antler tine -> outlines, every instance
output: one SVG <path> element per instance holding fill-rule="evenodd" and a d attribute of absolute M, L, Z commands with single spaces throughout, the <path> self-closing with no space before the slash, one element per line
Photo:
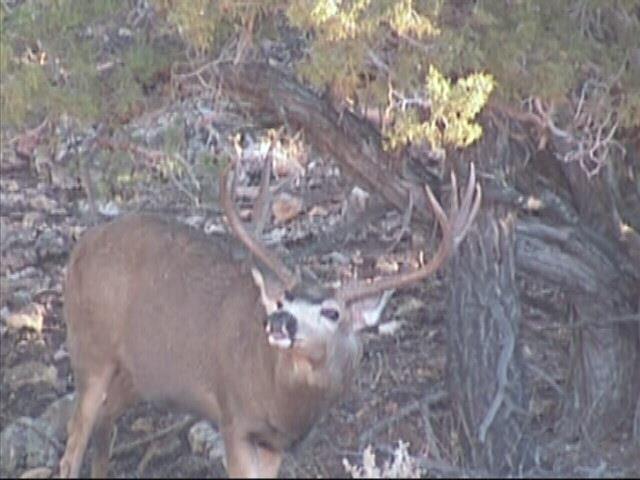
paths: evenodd
<path fill-rule="evenodd" d="M 451 180 L 451 210 L 450 214 L 453 214 L 459 210 L 459 203 L 457 183 L 457 178 L 453 169 L 452 169 L 450 174 Z"/>
<path fill-rule="evenodd" d="M 269 206 L 271 202 L 272 196 L 269 188 L 270 178 L 272 170 L 272 153 L 274 146 L 275 140 L 272 138 L 267 152 L 264 158 L 264 162 L 259 192 L 255 202 L 252 214 L 252 221 L 253 231 L 256 236 L 260 236 L 262 233 L 267 222 L 269 213 Z"/>
<path fill-rule="evenodd" d="M 471 163 L 468 183 L 466 189 L 462 205 L 464 209 L 457 217 L 460 223 L 454 230 L 460 233 L 454 236 L 454 250 L 460 244 L 465 237 L 479 210 L 482 197 L 482 190 L 480 185 L 476 184 L 475 169 L 474 164 Z M 474 201 L 472 202 L 474 191 L 477 192 Z"/>
<path fill-rule="evenodd" d="M 420 281 L 433 273 L 443 265 L 446 260 L 464 238 L 479 209 L 482 195 L 480 185 L 475 182 L 475 171 L 472 164 L 469 177 L 469 181 L 464 193 L 462 203 L 459 203 L 456 178 L 454 174 L 450 177 L 453 189 L 451 200 L 452 206 L 449 219 L 446 215 L 442 207 L 433 194 L 430 188 L 426 186 L 426 193 L 437 220 L 443 231 L 443 238 L 434 257 L 424 266 L 414 271 L 388 277 L 370 284 L 358 283 L 344 288 L 340 293 L 342 300 L 348 302 L 375 295 L 387 290 L 396 289 Z"/>
<path fill-rule="evenodd" d="M 223 171 L 220 177 L 220 201 L 227 218 L 230 228 L 237 238 L 259 259 L 276 274 L 288 290 L 292 289 L 298 282 L 298 278 L 291 272 L 281 260 L 270 252 L 249 232 L 245 228 L 234 207 L 233 200 L 231 196 L 232 185 L 234 177 L 229 175 L 233 164 L 231 162 Z"/>
<path fill-rule="evenodd" d="M 437 220 L 443 229 L 446 224 L 447 222 L 447 216 L 444 211 L 442 207 L 435 197 L 429 185 L 425 185 L 425 190 L 427 194 L 430 204 L 433 210 Z"/>
<path fill-rule="evenodd" d="M 475 182 L 475 169 L 473 164 L 471 164 L 468 183 L 466 187 L 461 207 L 459 198 L 460 194 L 457 187 L 457 178 L 453 169 L 451 172 L 451 186 L 452 184 L 451 199 L 452 205 L 450 215 L 457 214 L 457 218 L 465 218 L 471 205 L 470 197 L 473 193 L 473 188 L 471 188 Z M 467 209 L 464 209 L 466 205 Z"/>

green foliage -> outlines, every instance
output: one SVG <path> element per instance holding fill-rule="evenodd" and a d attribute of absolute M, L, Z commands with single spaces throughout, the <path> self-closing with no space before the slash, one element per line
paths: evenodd
<path fill-rule="evenodd" d="M 455 15 L 456 21 L 443 25 L 441 41 L 449 47 L 438 50 L 437 63 L 447 72 L 458 72 L 470 69 L 483 69 L 492 73 L 499 84 L 497 94 L 505 101 L 536 97 L 557 103 L 565 103 L 586 80 L 607 85 L 600 93 L 607 96 L 608 112 L 614 112 L 624 126 L 639 125 L 640 89 L 640 69 L 636 72 L 629 64 L 630 56 L 638 50 L 640 34 L 639 3 L 635 1 L 577 0 L 558 2 L 541 2 L 533 0 L 520 0 L 511 2 L 479 2 L 467 12 L 459 12 L 449 3 L 442 16 L 444 20 Z M 587 98 L 583 108 L 602 113 L 602 98 Z"/>
<path fill-rule="evenodd" d="M 169 22 L 177 26 L 180 33 L 192 45 L 200 52 L 205 52 L 209 50 L 211 46 L 217 26 L 221 20 L 221 15 L 228 6 L 228 2 L 223 2 L 219 5 L 207 0 L 192 0 L 188 1 L 180 0 L 154 0 L 155 5 L 161 12 L 165 13 Z"/>
<path fill-rule="evenodd" d="M 193 47 L 198 55 L 202 55 L 217 51 L 224 46 L 234 32 L 241 28 L 248 26 L 254 27 L 253 20 L 266 12 L 275 10 L 279 4 L 278 0 L 245 1 L 229 0 L 188 0 L 151 0 L 160 15 L 165 17 L 169 24 L 176 28 L 179 35 L 186 40 L 187 44 Z"/>
<path fill-rule="evenodd" d="M 176 59 L 179 52 L 170 45 L 149 42 L 129 32 L 125 34 L 120 31 L 120 19 L 125 18 L 131 7 L 131 3 L 118 0 L 60 0 L 54 1 L 28 0 L 8 12 L 2 9 L 0 41 L 2 47 L 0 52 L 1 112 L 3 124 L 17 126 L 25 123 L 36 124 L 46 115 L 57 116 L 64 113 L 83 121 L 111 121 L 125 118 L 134 105 L 144 100 L 143 88 L 159 70 L 166 68 Z"/>
<path fill-rule="evenodd" d="M 162 50 L 141 40 L 138 39 L 134 47 L 125 52 L 123 62 L 134 79 L 142 85 L 147 85 L 152 82 L 154 75 L 160 70 L 170 67 L 171 61 L 169 59 L 177 57 L 177 52 L 167 55 L 167 50 Z"/>
<path fill-rule="evenodd" d="M 377 33 L 378 29 L 387 24 L 400 35 L 413 34 L 420 38 L 430 35 L 436 35 L 438 31 L 429 18 L 415 10 L 411 0 L 353 0 L 341 2 L 334 0 L 297 0 L 288 3 L 287 15 L 293 24 L 306 29 L 313 29 L 317 32 L 319 37 L 335 42 L 345 40 L 368 38 Z M 437 9 L 437 1 L 434 5 Z"/>
<path fill-rule="evenodd" d="M 418 75 L 404 76 L 405 72 L 395 69 L 399 65 L 407 65 L 402 56 L 382 55 L 384 49 L 396 48 L 388 43 L 392 35 L 413 35 L 420 39 L 439 33 L 430 17 L 414 8 L 411 1 L 367 0 L 356 0 L 340 2 L 333 0 L 295 0 L 288 3 L 287 15 L 292 24 L 300 28 L 313 31 L 314 35 L 309 54 L 298 67 L 299 73 L 309 81 L 319 86 L 329 83 L 351 98 L 369 88 L 382 87 L 376 89 L 383 95 L 376 100 L 384 101 L 388 78 L 379 71 L 381 67 L 388 69 L 387 75 L 393 76 L 394 80 L 419 82 Z M 358 76 L 366 71 L 378 74 L 365 86 Z M 439 1 L 429 2 L 434 12 L 439 9 Z M 414 66 L 420 68 L 420 62 Z"/>
<path fill-rule="evenodd" d="M 130 197 L 130 192 L 136 181 L 138 181 L 149 175 L 147 172 L 136 168 L 135 162 L 129 153 L 118 151 L 110 152 L 106 150 L 99 151 L 94 161 L 100 168 L 93 170 L 91 176 L 94 183 L 97 198 L 107 198 L 119 201 Z"/>
<path fill-rule="evenodd" d="M 12 9 L 0 8 L 0 62 L 2 89 L 0 94 L 2 121 L 11 125 L 34 124 L 47 115 L 65 113 L 86 121 L 125 119 L 145 101 L 159 71 L 168 69 L 175 60 L 189 58 L 194 52 L 214 56 L 235 34 L 274 37 L 282 33 L 276 20 L 284 14 L 292 26 L 308 31 L 305 57 L 295 65 L 300 76 L 321 88 L 329 87 L 337 101 L 346 100 L 357 108 L 380 107 L 391 119 L 385 124 L 388 147 L 398 148 L 409 142 L 429 141 L 435 150 L 468 146 L 482 134 L 474 119 L 492 94 L 507 102 L 538 98 L 561 107 L 580 105 L 581 113 L 598 121 L 610 118 L 622 127 L 640 126 L 640 9 L 637 0 L 573 0 L 541 3 L 535 0 L 452 2 L 441 0 L 267 0 L 262 2 L 151 0 L 157 14 L 147 32 L 133 32 L 129 38 L 116 38 L 125 18 L 136 2 L 115 0 L 27 0 Z M 110 48 L 114 39 L 120 41 L 116 49 Z"/>
<path fill-rule="evenodd" d="M 442 7 L 439 1 L 413 2 L 409 0 L 387 1 L 356 0 L 345 2 L 337 2 L 333 0 L 300 0 L 291 2 L 287 12 L 292 24 L 315 31 L 315 36 L 310 55 L 298 66 L 299 73 L 316 85 L 330 85 L 343 96 L 355 99 L 364 99 L 373 104 L 385 104 L 394 119 L 387 131 L 388 144 L 392 149 L 410 142 L 429 141 L 434 149 L 441 150 L 446 146 L 465 147 L 481 136 L 481 127 L 472 120 L 487 101 L 493 87 L 492 76 L 473 72 L 467 77 L 459 79 L 453 86 L 440 72 L 429 57 L 424 54 L 423 42 L 434 42 L 440 32 L 434 20 Z M 419 121 L 417 107 L 408 108 L 402 98 L 389 106 L 388 99 L 393 92 L 401 97 L 418 95 L 424 101 L 418 103 L 429 106 L 430 114 L 426 120 Z M 362 72 L 370 72 L 370 81 L 362 82 Z"/>
<path fill-rule="evenodd" d="M 401 112 L 397 115 L 395 124 L 390 134 L 390 144 L 392 148 L 411 142 L 428 140 L 435 151 L 443 153 L 444 146 L 449 145 L 466 147 L 481 137 L 482 129 L 478 124 L 472 121 L 486 103 L 490 94 L 494 87 L 493 77 L 486 74 L 473 74 L 458 80 L 454 85 L 434 67 L 430 66 L 426 81 L 425 90 L 430 101 L 430 115 L 428 120 L 424 122 L 418 122 L 412 112 Z"/>
<path fill-rule="evenodd" d="M 437 150 L 450 146 L 466 147 L 482 133 L 472 120 L 487 100 L 495 84 L 496 95 L 506 102 L 536 98 L 568 110 L 569 118 L 578 113 L 598 125 L 640 126 L 640 6 L 636 0 L 573 0 L 562 2 L 540 2 L 536 0 L 516 0 L 509 2 L 443 2 L 432 0 L 414 0 L 381 1 L 291 0 L 286 13 L 293 24 L 313 32 L 309 54 L 298 66 L 298 72 L 309 81 L 319 86 L 330 85 L 334 95 L 350 99 L 356 106 L 362 103 L 382 106 L 392 116 L 386 133 L 389 147 L 396 148 L 410 141 L 428 140 Z M 458 79 L 450 84 L 446 76 Z M 581 128 L 578 124 L 567 128 Z"/>

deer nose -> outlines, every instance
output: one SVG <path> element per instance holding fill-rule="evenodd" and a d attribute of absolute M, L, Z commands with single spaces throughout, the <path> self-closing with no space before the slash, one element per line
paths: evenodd
<path fill-rule="evenodd" d="M 280 310 L 269 315 L 267 322 L 267 332 L 272 333 L 278 332 L 281 333 L 286 333 L 290 338 L 294 338 L 297 331 L 297 320 L 292 314 L 286 311 Z"/>

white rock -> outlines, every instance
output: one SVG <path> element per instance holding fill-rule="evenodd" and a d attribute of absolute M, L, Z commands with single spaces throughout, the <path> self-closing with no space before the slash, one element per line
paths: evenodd
<path fill-rule="evenodd" d="M 193 425 L 189 431 L 188 435 L 188 439 L 192 452 L 197 455 L 206 457 L 212 462 L 224 457 L 225 452 L 221 434 L 212 426 L 210 422 L 203 420 Z"/>

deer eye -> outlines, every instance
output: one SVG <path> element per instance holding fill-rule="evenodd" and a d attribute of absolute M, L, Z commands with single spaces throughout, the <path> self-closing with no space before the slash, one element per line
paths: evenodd
<path fill-rule="evenodd" d="M 338 321 L 340 316 L 339 311 L 333 308 L 322 308 L 320 312 L 321 315 L 326 318 L 334 322 Z"/>

